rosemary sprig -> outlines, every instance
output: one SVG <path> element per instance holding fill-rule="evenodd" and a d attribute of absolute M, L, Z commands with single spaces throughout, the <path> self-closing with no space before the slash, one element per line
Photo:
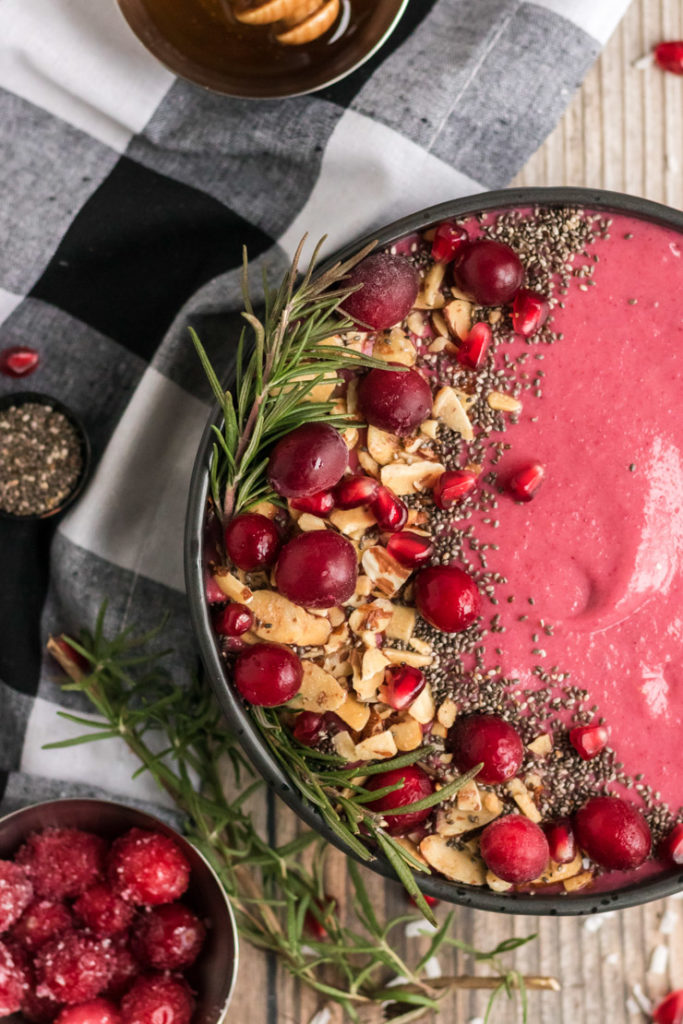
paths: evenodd
<path fill-rule="evenodd" d="M 356 863 L 348 862 L 354 894 L 353 922 L 344 925 L 324 889 L 326 843 L 315 833 L 310 831 L 275 849 L 255 829 L 243 805 L 263 783 L 256 779 L 233 738 L 226 730 L 212 696 L 195 678 L 184 688 L 175 685 L 163 668 L 163 653 L 153 649 L 157 631 L 135 638 L 129 629 L 110 639 L 105 635 L 103 607 L 92 633 L 84 633 L 78 641 L 61 636 L 47 645 L 71 678 L 64 688 L 81 692 L 97 711 L 97 719 L 60 711 L 62 717 L 89 730 L 84 736 L 45 746 L 52 749 L 119 736 L 140 760 L 140 772 L 147 771 L 170 796 L 186 820 L 185 831 L 212 864 L 233 903 L 241 936 L 255 947 L 275 953 L 284 968 L 327 1001 L 338 1003 L 352 1022 L 360 1022 L 365 1011 L 391 1001 L 390 1020 L 404 1024 L 422 1019 L 431 1010 L 438 1010 L 446 994 L 460 988 L 492 988 L 491 1003 L 501 993 L 560 987 L 553 978 L 524 978 L 501 963 L 501 955 L 532 939 L 510 939 L 488 952 L 477 951 L 450 935 L 455 913 L 451 911 L 431 937 L 427 952 L 409 963 L 397 954 L 393 934 L 399 926 L 417 918 L 403 915 L 381 924 Z M 494 975 L 426 978 L 425 968 L 431 957 L 452 946 L 493 967 Z M 368 816 L 374 835 L 389 858 L 398 844 L 384 833 L 376 817 Z M 350 785 L 349 772 L 331 766 L 324 784 Z M 325 926 L 327 937 L 317 940 L 306 931 L 308 912 Z M 388 975 L 404 980 L 387 988 Z"/>

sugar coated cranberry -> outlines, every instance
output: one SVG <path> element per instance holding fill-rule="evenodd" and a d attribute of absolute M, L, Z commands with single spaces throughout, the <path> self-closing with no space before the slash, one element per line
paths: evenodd
<path fill-rule="evenodd" d="M 539 877 L 546 868 L 549 858 L 549 849 L 547 839 L 540 827 L 529 819 L 519 814 L 511 814 L 494 821 L 483 830 L 480 839 L 480 848 L 481 854 L 488 868 L 504 881 L 518 884 L 531 881 Z"/>
<path fill-rule="evenodd" d="M 109 1000 L 102 998 L 98 998 L 87 1002 L 64 1008 L 56 1019 L 59 1024 L 120 1024 L 120 1014 L 115 1004 Z"/>
<path fill-rule="evenodd" d="M 409 531 L 401 531 L 392 534 L 387 543 L 387 549 L 393 558 L 406 567 L 415 568 L 428 562 L 433 552 L 433 545 L 428 537 Z"/>
<path fill-rule="evenodd" d="M 283 547 L 278 560 L 276 570 L 276 584 L 281 593 L 296 604 L 314 608 L 322 608 L 344 603 L 351 597 L 355 590 L 358 570 L 357 556 L 353 545 L 344 537 L 330 530 L 314 530 L 296 536 Z"/>
<path fill-rule="evenodd" d="M 273 707 L 283 704 L 298 693 L 304 675 L 300 659 L 290 648 L 276 644 L 264 643 L 257 643 L 251 645 L 237 657 L 234 668 L 234 679 L 237 690 L 250 703 L 259 706 Z"/>
<path fill-rule="evenodd" d="M 598 864 L 610 870 L 625 870 L 638 867 L 647 859 L 651 848 L 651 835 L 649 827 L 643 816 L 633 804 L 615 796 L 598 796 L 590 799 L 575 815 L 574 826 L 579 846 Z"/>
<path fill-rule="evenodd" d="M 189 1024 L 194 1008 L 194 1001 L 188 985 L 183 979 L 164 975 L 151 974 L 140 977 L 121 1001 L 121 1017 L 123 1024 Z"/>
<path fill-rule="evenodd" d="M 359 404 L 362 415 L 369 424 L 385 431 L 402 436 L 410 435 L 429 417 L 432 405 L 432 397 L 430 387 L 422 376 L 414 368 L 403 371 L 377 368 L 369 371 L 360 381 L 358 392 Z"/>
<path fill-rule="evenodd" d="M 529 337 L 537 332 L 547 319 L 549 312 L 549 305 L 545 296 L 540 293 L 522 287 L 517 293 L 513 301 L 512 319 L 514 331 L 525 337 Z"/>
<path fill-rule="evenodd" d="M 213 623 L 216 633 L 221 636 L 236 637 L 240 636 L 249 630 L 253 623 L 253 614 L 247 606 L 233 602 L 218 611 L 214 617 Z"/>
<path fill-rule="evenodd" d="M 590 760 L 598 755 L 606 747 L 609 740 L 609 731 L 607 727 L 602 725 L 588 725 L 574 728 L 569 731 L 569 738 L 570 742 L 581 758 L 586 761 Z"/>
<path fill-rule="evenodd" d="M 475 488 L 477 480 L 477 474 L 470 470 L 463 469 L 459 470 L 447 470 L 439 477 L 433 488 L 433 499 L 439 509 L 446 510 L 454 506 Z"/>
<path fill-rule="evenodd" d="M 655 1024 L 683 1024 L 683 988 L 670 993 L 656 1005 L 652 1012 L 652 1019 Z"/>
<path fill-rule="evenodd" d="M 303 745 L 312 747 L 316 745 L 320 738 L 324 727 L 324 720 L 322 715 L 314 712 L 304 711 L 297 715 L 296 719 L 292 728 L 292 733 L 295 739 Z"/>
<path fill-rule="evenodd" d="M 515 500 L 523 502 L 531 501 L 542 482 L 545 474 L 544 468 L 539 462 L 533 462 L 522 467 L 510 476 L 507 483 L 508 490 Z"/>
<path fill-rule="evenodd" d="M 426 683 L 425 675 L 417 668 L 408 665 L 400 666 L 396 665 L 389 668 L 385 671 L 384 681 L 379 690 L 380 700 L 395 710 L 403 710 L 410 706 L 423 690 Z"/>
<path fill-rule="evenodd" d="M 26 979 L 23 971 L 6 945 L 0 941 L 0 1017 L 8 1016 L 16 1012 L 20 1009 L 23 1000 L 26 983 Z"/>
<path fill-rule="evenodd" d="M 474 370 L 478 370 L 483 366 L 492 341 L 492 333 L 491 328 L 487 323 L 479 322 L 473 325 L 460 347 L 457 354 L 458 361 L 461 365 Z"/>
<path fill-rule="evenodd" d="M 562 818 L 544 825 L 543 828 L 548 842 L 550 857 L 554 862 L 561 864 L 571 862 L 575 857 L 577 852 L 576 841 L 571 822 L 568 818 Z"/>
<path fill-rule="evenodd" d="M 676 41 L 665 41 L 656 45 L 653 52 L 657 65 L 664 70 L 679 75 L 683 75 L 683 40 Z"/>
<path fill-rule="evenodd" d="M 21 1013 L 23 1017 L 34 1024 L 47 1024 L 55 1019 L 63 1007 L 63 1004 L 47 996 L 40 996 L 36 995 L 35 980 L 30 980 L 24 992 L 21 1008 Z"/>
<path fill-rule="evenodd" d="M 134 909 L 132 905 L 121 898 L 107 882 L 92 887 L 82 894 L 74 904 L 74 912 L 91 932 L 100 937 L 112 936 L 128 928 L 132 922 L 134 914 Z"/>
<path fill-rule="evenodd" d="M 321 517 L 325 518 L 331 514 L 335 507 L 335 499 L 334 492 L 328 489 L 319 491 L 309 496 L 290 499 L 290 503 L 292 508 L 298 511 L 305 512 Z"/>
<path fill-rule="evenodd" d="M 135 905 L 156 905 L 171 902 L 181 897 L 188 887 L 190 878 L 190 865 L 178 844 L 169 837 L 157 832 L 134 828 L 114 841 L 111 848 L 108 865 L 109 879 L 123 899 Z"/>
<path fill-rule="evenodd" d="M 247 572 L 264 568 L 272 564 L 276 557 L 279 546 L 279 536 L 276 525 L 266 517 L 257 513 L 243 513 L 230 520 L 225 531 L 225 542 L 227 554 L 236 567 Z"/>
<path fill-rule="evenodd" d="M 450 262 L 469 239 L 468 232 L 454 221 L 445 221 L 438 225 L 434 233 L 431 251 L 432 258 L 439 262 Z"/>
<path fill-rule="evenodd" d="M 483 765 L 477 776 L 477 781 L 487 784 L 499 783 L 512 778 L 518 774 L 524 758 L 524 747 L 518 732 L 510 723 L 495 715 L 485 714 L 473 714 L 457 718 L 448 735 L 448 747 L 453 752 L 455 765 L 462 773 L 471 770 L 479 763 Z"/>
<path fill-rule="evenodd" d="M 105 988 L 110 979 L 113 969 L 113 958 L 103 942 L 91 936 L 71 931 L 50 941 L 37 953 L 34 963 L 37 981 L 36 994 L 40 997 L 47 997 L 66 1004 L 77 1004 L 94 998 Z"/>
<path fill-rule="evenodd" d="M 300 498 L 309 496 L 332 487 L 340 480 L 348 465 L 348 449 L 340 433 L 329 424 L 315 422 L 302 425 L 279 440 L 270 456 L 268 474 L 271 484 L 278 493 L 288 498 Z"/>
<path fill-rule="evenodd" d="M 28 346 L 12 346 L 0 351 L 0 372 L 7 376 L 16 378 L 28 376 L 39 366 L 39 353 Z"/>
<path fill-rule="evenodd" d="M 372 512 L 376 519 L 378 527 L 385 532 L 396 532 L 402 530 L 408 520 L 408 509 L 404 502 L 399 498 L 387 487 L 379 486 L 370 506 Z"/>
<path fill-rule="evenodd" d="M 57 828 L 47 828 L 31 835 L 16 854 L 15 861 L 23 866 L 32 881 L 36 895 L 40 897 L 59 899 L 77 896 L 102 876 L 106 851 L 106 843 L 100 837 L 77 829 Z"/>
<path fill-rule="evenodd" d="M 0 933 L 4 932 L 16 922 L 30 903 L 33 896 L 33 886 L 26 872 L 21 866 L 10 861 L 0 861 Z"/>
<path fill-rule="evenodd" d="M 473 578 L 463 570 L 453 566 L 433 566 L 420 570 L 415 579 L 415 600 L 418 610 L 424 619 L 436 628 L 447 633 L 461 632 L 475 621 L 480 611 L 481 600 L 478 588 Z"/>
<path fill-rule="evenodd" d="M 386 813 L 429 797 L 435 789 L 432 780 L 422 769 L 415 765 L 403 768 L 390 770 L 371 777 L 365 784 L 365 789 L 372 791 L 398 784 L 399 788 L 367 804 L 370 809 L 383 815 L 386 829 L 390 834 L 404 834 L 411 831 L 431 814 L 431 808 L 398 814 Z"/>
<path fill-rule="evenodd" d="M 133 955 L 128 945 L 128 935 L 124 933 L 113 938 L 110 950 L 113 962 L 113 971 L 104 994 L 109 998 L 117 1000 L 129 989 L 134 979 L 140 975 L 141 967 L 138 961 Z"/>
<path fill-rule="evenodd" d="M 204 941 L 206 930 L 199 918 L 187 907 L 180 903 L 172 903 L 152 909 L 142 916 L 132 938 L 132 950 L 144 964 L 162 970 L 176 970 L 190 966 L 196 960 Z"/>
<path fill-rule="evenodd" d="M 71 912 L 65 904 L 57 901 L 49 900 L 38 900 L 30 905 L 12 931 L 12 936 L 22 947 L 30 952 L 34 952 L 43 946 L 46 942 L 72 927 L 73 920 Z"/>
<path fill-rule="evenodd" d="M 345 510 L 369 504 L 376 496 L 379 485 L 375 478 L 359 474 L 343 477 L 335 489 L 335 501 L 338 508 Z"/>
<path fill-rule="evenodd" d="M 413 265 L 403 256 L 380 252 L 367 257 L 353 268 L 344 283 L 345 287 L 362 286 L 343 301 L 341 307 L 353 320 L 377 330 L 389 328 L 403 319 L 413 306 L 419 290 L 419 276 Z"/>
<path fill-rule="evenodd" d="M 679 865 L 683 865 L 683 823 L 679 823 L 665 836 L 660 845 L 658 852 L 661 857 L 672 864 Z"/>
<path fill-rule="evenodd" d="M 473 296 L 480 305 L 500 305 L 510 302 L 521 286 L 523 278 L 523 267 L 517 255 L 508 245 L 495 240 L 479 239 L 468 243 L 460 249 L 454 267 L 454 277 L 459 287 Z"/>

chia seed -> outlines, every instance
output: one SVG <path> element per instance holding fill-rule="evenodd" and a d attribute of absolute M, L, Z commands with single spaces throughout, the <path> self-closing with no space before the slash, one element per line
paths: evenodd
<path fill-rule="evenodd" d="M 46 404 L 28 402 L 0 410 L 0 509 L 15 516 L 38 516 L 59 508 L 76 487 L 83 469 L 82 443 L 77 430 L 65 415 Z"/>

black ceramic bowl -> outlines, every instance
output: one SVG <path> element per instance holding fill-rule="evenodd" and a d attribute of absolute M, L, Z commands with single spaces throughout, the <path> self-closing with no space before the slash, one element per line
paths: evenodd
<path fill-rule="evenodd" d="M 196 963 L 184 973 L 196 994 L 196 1005 L 191 1024 L 218 1024 L 224 1020 L 236 978 L 238 962 L 237 932 L 232 910 L 219 880 L 207 861 L 188 840 L 155 816 L 128 806 L 104 800 L 75 798 L 50 801 L 22 808 L 0 819 L 0 859 L 10 859 L 30 833 L 49 827 L 76 828 L 91 832 L 111 841 L 133 827 L 159 832 L 170 837 L 181 849 L 191 867 L 190 885 L 182 900 L 204 921 L 208 923 L 206 940 Z M 20 1023 L 24 1018 L 18 1014 L 9 1019 Z"/>
<path fill-rule="evenodd" d="M 282 798 L 307 824 L 345 852 L 352 856 L 315 810 L 301 798 L 280 766 L 263 744 L 258 730 L 243 703 L 232 687 L 212 631 L 210 616 L 204 597 L 202 565 L 202 538 L 208 487 L 208 470 L 213 424 L 221 422 L 217 410 L 212 415 L 202 438 L 191 482 L 185 540 L 185 570 L 192 622 L 209 679 L 228 721 L 254 765 Z M 606 191 L 569 188 L 527 188 L 492 192 L 456 200 L 426 209 L 398 221 L 349 245 L 326 264 L 349 256 L 375 238 L 382 248 L 410 233 L 446 219 L 488 210 L 536 205 L 567 206 L 577 205 L 585 208 L 634 216 L 683 232 L 683 213 L 643 199 Z M 613 891 L 580 893 L 570 896 L 513 893 L 501 895 L 487 889 L 459 884 L 439 877 L 417 874 L 416 878 L 423 892 L 444 901 L 502 913 L 556 915 L 582 915 L 629 907 L 668 896 L 683 889 L 683 874 L 680 868 L 666 871 Z M 392 868 L 381 855 L 368 866 L 386 877 L 395 878 Z"/>

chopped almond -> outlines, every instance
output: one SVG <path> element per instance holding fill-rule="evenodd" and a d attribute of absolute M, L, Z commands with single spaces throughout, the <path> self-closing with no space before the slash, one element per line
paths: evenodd
<path fill-rule="evenodd" d="M 380 476 L 382 484 L 399 496 L 429 490 L 444 472 L 445 468 L 441 463 L 423 460 L 408 464 L 401 462 L 394 462 L 382 467 Z"/>
<path fill-rule="evenodd" d="M 470 780 L 456 793 L 456 803 L 458 810 L 472 812 L 479 812 L 482 808 L 482 800 L 477 786 L 475 780 Z"/>
<path fill-rule="evenodd" d="M 587 870 L 563 881 L 563 886 L 566 892 L 576 891 L 589 885 L 593 879 L 593 873 L 591 870 Z"/>
<path fill-rule="evenodd" d="M 445 303 L 445 299 L 441 291 L 441 287 L 445 273 L 445 264 L 436 262 L 431 265 L 422 281 L 420 290 L 414 304 L 414 309 L 430 309 L 441 308 Z"/>
<path fill-rule="evenodd" d="M 400 328 L 396 327 L 387 332 L 382 333 L 375 342 L 372 353 L 374 357 L 392 363 L 397 363 L 408 366 L 413 366 L 417 359 L 417 353 L 414 345 L 410 338 Z"/>
<path fill-rule="evenodd" d="M 454 723 L 458 712 L 458 705 L 450 698 L 446 698 L 439 707 L 437 713 L 437 719 L 439 723 L 447 729 L 450 729 Z"/>
<path fill-rule="evenodd" d="M 356 745 L 355 751 L 356 755 L 356 760 L 373 760 L 379 758 L 387 758 L 395 756 L 397 752 L 397 747 L 391 732 L 385 731 L 362 741 Z"/>
<path fill-rule="evenodd" d="M 336 510 L 331 513 L 329 520 L 341 533 L 355 540 L 359 540 L 367 531 L 376 525 L 376 518 L 369 509 L 361 507 L 344 510 Z"/>
<path fill-rule="evenodd" d="M 514 414 L 519 414 L 522 409 L 522 402 L 518 399 L 512 396 L 496 391 L 491 391 L 487 397 L 487 403 L 493 410 L 507 412 Z"/>
<path fill-rule="evenodd" d="M 269 519 L 273 519 L 277 514 L 280 508 L 270 501 L 262 501 L 248 509 L 249 512 L 262 515 Z"/>
<path fill-rule="evenodd" d="M 454 299 L 446 305 L 443 311 L 451 335 L 463 340 L 468 336 L 472 323 L 472 308 L 471 303 L 461 299 Z"/>
<path fill-rule="evenodd" d="M 536 823 L 541 821 L 542 817 L 530 793 L 524 784 L 520 779 L 514 778 L 505 784 L 507 790 L 523 814 L 532 821 Z"/>
<path fill-rule="evenodd" d="M 360 634 L 367 630 L 376 633 L 381 633 L 385 631 L 393 619 L 394 607 L 388 599 L 378 598 L 373 601 L 358 606 L 351 614 L 349 618 L 349 626 L 354 633 Z"/>
<path fill-rule="evenodd" d="M 338 755 L 348 762 L 353 762 L 357 760 L 356 751 L 356 745 L 348 732 L 343 731 L 334 735 L 332 740 L 335 751 Z"/>
<path fill-rule="evenodd" d="M 213 579 L 219 588 L 230 600 L 245 604 L 251 604 L 253 599 L 252 591 L 246 585 L 242 583 L 224 566 L 217 566 L 213 572 Z"/>
<path fill-rule="evenodd" d="M 375 478 L 379 479 L 380 467 L 376 461 L 369 453 L 361 449 L 357 454 L 359 464 L 364 471 L 369 475 Z"/>
<path fill-rule="evenodd" d="M 437 814 L 437 831 L 442 835 L 448 837 L 461 835 L 487 825 L 502 813 L 503 805 L 499 798 L 494 793 L 482 793 L 482 809 L 476 812 L 462 811 L 452 804 L 438 809 Z"/>
<path fill-rule="evenodd" d="M 416 622 L 417 615 L 415 609 L 407 606 L 398 605 L 394 604 L 392 617 L 386 628 L 386 635 L 388 638 L 407 641 L 412 637 Z"/>
<path fill-rule="evenodd" d="M 370 708 L 368 704 L 360 703 L 352 694 L 347 694 L 343 703 L 337 708 L 335 713 L 352 729 L 356 732 L 361 732 L 367 723 L 370 716 Z"/>
<path fill-rule="evenodd" d="M 437 721 L 432 725 L 431 731 L 431 735 L 435 737 L 445 739 L 448 734 L 447 729 Z"/>
<path fill-rule="evenodd" d="M 425 866 L 427 866 L 427 862 L 424 857 L 420 852 L 417 846 L 409 839 L 405 837 L 394 837 L 396 842 L 404 848 L 412 857 Z"/>
<path fill-rule="evenodd" d="M 367 447 L 370 455 L 378 465 L 382 466 L 386 465 L 395 460 L 400 451 L 400 444 L 398 438 L 392 434 L 373 426 L 369 426 L 367 432 Z"/>
<path fill-rule="evenodd" d="M 301 688 L 288 705 L 294 709 L 317 712 L 336 711 L 345 701 L 347 692 L 334 676 L 312 661 L 302 659 L 303 676 Z"/>
<path fill-rule="evenodd" d="M 405 650 L 399 650 L 391 648 L 383 648 L 383 652 L 388 661 L 394 664 L 406 664 L 416 668 L 425 668 L 432 664 L 433 658 L 431 655 L 423 655 L 416 652 Z"/>
<path fill-rule="evenodd" d="M 303 532 L 308 532 L 326 529 L 327 525 L 325 520 L 310 513 L 302 513 L 298 519 L 297 524 Z"/>
<path fill-rule="evenodd" d="M 449 386 L 444 386 L 437 393 L 434 399 L 432 412 L 435 417 L 442 420 L 449 429 L 458 432 L 466 440 L 472 440 L 474 436 L 473 428 L 462 403 L 455 390 Z"/>
<path fill-rule="evenodd" d="M 433 440 L 436 440 L 438 435 L 438 421 L 434 419 L 430 419 L 423 422 L 420 427 L 421 432 Z"/>
<path fill-rule="evenodd" d="M 413 702 L 408 709 L 409 715 L 421 724 L 427 724 L 433 720 L 435 716 L 435 707 L 430 685 L 427 682 L 418 696 Z"/>
<path fill-rule="evenodd" d="M 489 869 L 486 873 L 486 883 L 490 889 L 496 892 L 507 892 L 512 888 L 512 884 L 500 878 L 493 872 Z"/>
<path fill-rule="evenodd" d="M 582 868 L 583 862 L 581 854 L 577 853 L 574 859 L 568 863 L 559 864 L 551 860 L 547 868 L 540 877 L 534 880 L 534 884 L 547 885 L 555 884 L 578 875 Z"/>
<path fill-rule="evenodd" d="M 384 672 L 388 662 L 382 651 L 376 648 L 366 649 L 360 660 L 357 670 L 354 666 L 353 685 L 357 695 L 362 701 L 371 701 L 376 699 L 378 690 L 384 678 Z"/>
<path fill-rule="evenodd" d="M 374 585 L 383 595 L 390 597 L 395 596 L 411 575 L 411 569 L 404 566 L 391 556 L 385 547 L 375 546 L 366 550 L 361 557 L 362 565 L 367 575 L 372 581 Z"/>
<path fill-rule="evenodd" d="M 315 646 L 327 644 L 332 630 L 330 621 L 327 617 L 316 615 L 295 604 L 275 590 L 259 590 L 254 592 L 250 606 L 254 616 L 254 632 L 261 638 L 269 641 L 302 646 Z"/>
<path fill-rule="evenodd" d="M 552 738 L 549 734 L 545 733 L 540 735 L 528 744 L 528 749 L 535 755 L 543 757 L 551 753 L 553 749 L 553 743 Z"/>
<path fill-rule="evenodd" d="M 390 730 L 394 738 L 396 746 L 399 751 L 410 751 L 416 749 L 422 744 L 423 736 L 422 729 L 419 723 L 413 718 L 407 717 L 402 721 L 390 726 Z"/>

